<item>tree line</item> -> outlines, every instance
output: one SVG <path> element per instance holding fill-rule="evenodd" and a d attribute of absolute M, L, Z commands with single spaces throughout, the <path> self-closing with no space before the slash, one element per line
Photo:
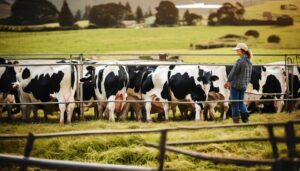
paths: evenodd
<path fill-rule="evenodd" d="M 73 27 L 77 21 L 82 19 L 89 20 L 90 24 L 94 25 L 97 27 L 123 27 L 123 20 L 134 20 L 138 23 L 142 23 L 148 16 L 155 16 L 156 20 L 153 26 L 173 26 L 178 24 L 179 20 L 179 12 L 174 3 L 170 1 L 161 1 L 156 9 L 156 13 L 152 14 L 151 8 L 145 14 L 139 5 L 134 12 L 128 2 L 124 5 L 121 2 L 117 3 L 109 3 L 92 6 L 86 6 L 84 14 L 79 10 L 73 15 L 69 7 L 67 0 L 64 1 L 60 11 L 58 11 L 54 5 L 47 0 L 15 0 L 15 1 L 11 8 L 11 16 L 0 20 L 0 23 L 10 25 L 33 25 L 57 22 L 59 23 L 61 27 Z M 293 19 L 286 15 L 278 17 L 277 20 L 245 20 L 243 17 L 246 11 L 243 5 L 238 2 L 234 5 L 227 2 L 222 5 L 216 12 L 211 13 L 208 17 L 208 25 L 293 25 Z M 195 25 L 202 20 L 202 16 L 189 12 L 187 9 L 183 17 L 185 25 Z"/>
<path fill-rule="evenodd" d="M 75 23 L 80 20 L 88 20 L 92 24 L 101 27 L 118 27 L 122 26 L 122 20 L 134 20 L 138 23 L 143 23 L 146 17 L 152 16 L 156 17 L 155 25 L 163 25 L 172 26 L 177 24 L 179 19 L 179 13 L 174 3 L 167 1 L 161 1 L 158 7 L 156 7 L 156 12 L 154 15 L 149 7 L 148 11 L 144 12 L 139 5 L 134 12 L 128 2 L 124 5 L 121 2 L 117 3 L 111 3 L 103 4 L 92 6 L 86 6 L 83 14 L 81 10 L 77 10 L 74 16 L 69 7 L 67 0 L 64 0 L 63 4 L 60 11 L 56 9 L 56 8 L 52 3 L 47 0 L 16 0 L 11 8 L 11 16 L 7 18 L 0 20 L 0 24 L 15 25 L 34 25 L 58 22 L 61 27 L 67 27 L 74 26 Z M 195 20 L 202 19 L 202 16 L 192 13 L 188 11 L 183 15 L 185 20 L 188 25 L 195 25 Z"/>

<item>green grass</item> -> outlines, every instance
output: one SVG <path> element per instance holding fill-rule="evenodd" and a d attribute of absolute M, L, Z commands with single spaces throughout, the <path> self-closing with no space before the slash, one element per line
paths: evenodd
<path fill-rule="evenodd" d="M 159 143 L 159 134 L 133 134 L 131 135 L 116 135 L 94 136 L 68 137 L 62 138 L 40 139 L 35 141 L 35 145 L 31 156 L 42 158 L 64 160 L 116 164 L 134 165 L 156 167 L 157 165 L 157 150 L 143 145 L 146 142 L 150 142 Z M 29 132 L 38 133 L 91 130 L 132 129 L 171 128 L 183 126 L 193 126 L 222 124 L 223 125 L 229 124 L 233 121 L 229 119 L 223 122 L 214 122 L 176 121 L 149 123 L 123 122 L 111 123 L 107 121 L 98 121 L 92 120 L 77 122 L 65 125 L 57 125 L 58 119 L 55 115 L 52 119 L 54 123 L 46 123 L 42 122 L 36 123 L 22 123 L 18 120 L 12 123 L 2 121 L 0 125 L 0 134 L 26 134 Z M 270 143 L 260 143 L 248 142 L 246 143 L 230 143 L 218 144 L 196 145 L 186 146 L 178 148 L 203 152 L 210 155 L 219 156 L 259 159 L 267 159 L 272 158 L 272 153 Z M 245 128 L 210 129 L 197 131 L 180 131 L 168 133 L 168 141 L 220 139 L 250 137 L 265 137 L 268 135 L 267 130 L 263 127 L 249 127 Z M 215 164 L 207 161 L 197 160 L 189 157 L 168 152 L 166 156 L 166 160 L 165 167 L 178 170 L 250 170 L 269 169 L 269 167 L 261 167 L 257 166 L 249 168 L 239 167 L 231 165 Z M 289 114 L 285 113 L 277 114 L 255 114 L 250 116 L 251 122 L 284 122 L 295 119 L 300 119 L 300 113 L 299 111 Z M 25 144 L 25 140 L 7 141 L 0 141 L 0 153 L 5 153 L 22 155 Z M 286 156 L 286 146 L 282 143 L 278 148 L 282 158 Z M 281 128 L 276 128 L 275 132 L 277 136 L 283 136 L 285 131 Z M 295 128 L 299 137 L 300 134 L 300 126 Z M 300 146 L 297 146 L 297 150 L 300 151 Z M 2 165 L 4 169 L 7 165 Z"/>
<path fill-rule="evenodd" d="M 249 26 L 237 27 L 227 26 L 211 27 L 207 26 L 187 27 L 161 28 L 133 29 L 100 29 L 90 30 L 68 31 L 43 32 L 25 33 L 0 32 L 0 53 L 77 53 L 163 53 L 223 53 L 236 55 L 229 48 L 225 48 L 205 50 L 193 50 L 188 47 L 190 43 L 198 43 L 212 41 L 226 34 L 233 33 L 243 35 L 247 29 L 254 29 L 260 32 L 260 39 L 251 39 L 247 42 L 251 48 L 254 54 L 265 53 L 274 53 L 278 54 L 293 53 L 300 53 L 300 35 L 298 31 L 300 28 L 300 23 L 293 26 L 282 27 L 268 26 Z M 236 57 L 217 58 L 213 57 L 205 58 L 188 58 L 184 61 L 191 62 L 201 62 L 226 63 L 231 63 L 235 61 Z M 283 60 L 282 58 L 263 57 L 254 58 L 254 62 L 259 63 L 264 63 Z M 270 34 L 278 34 L 281 38 L 281 43 L 277 44 L 268 44 L 266 40 Z"/>
<path fill-rule="evenodd" d="M 300 17 L 299 10 L 300 0 L 278 0 L 276 1 L 266 1 L 261 4 L 248 7 L 247 9 L 246 7 L 246 12 L 244 16 L 245 18 L 250 19 L 263 19 L 263 12 L 267 11 L 272 13 L 273 19 L 275 19 L 279 16 L 283 14 L 286 14 L 292 17 L 296 22 L 300 22 Z M 280 9 L 280 5 L 287 5 L 289 4 L 295 4 L 298 8 L 299 9 L 295 11 L 287 10 L 282 10 Z"/>

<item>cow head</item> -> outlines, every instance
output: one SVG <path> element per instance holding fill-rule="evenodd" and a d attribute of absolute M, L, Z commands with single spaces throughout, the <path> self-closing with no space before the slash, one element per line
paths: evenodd
<path fill-rule="evenodd" d="M 80 79 L 80 82 L 87 83 L 94 83 L 95 81 L 94 82 L 95 78 L 95 67 L 91 66 L 87 66 L 86 69 L 87 71 L 83 78 Z"/>
<path fill-rule="evenodd" d="M 218 76 L 214 75 L 212 75 L 212 71 L 206 71 L 202 69 L 201 70 L 199 66 L 198 68 L 199 68 L 198 78 L 197 79 L 198 81 L 203 83 L 203 89 L 206 95 L 208 95 L 210 89 L 211 83 L 218 80 L 219 78 Z"/>

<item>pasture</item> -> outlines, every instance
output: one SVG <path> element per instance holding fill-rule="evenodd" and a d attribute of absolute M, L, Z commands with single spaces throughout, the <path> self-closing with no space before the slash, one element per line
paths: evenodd
<path fill-rule="evenodd" d="M 260 33 L 259 39 L 249 38 L 247 42 L 254 53 L 253 63 L 262 64 L 284 60 L 284 57 L 269 57 L 255 56 L 255 54 L 277 54 L 300 53 L 300 15 L 296 12 L 286 12 L 295 18 L 295 25 L 282 27 L 276 26 L 218 26 L 214 27 L 206 26 L 186 26 L 136 29 L 132 28 L 120 29 L 99 29 L 68 31 L 40 32 L 0 32 L 0 53 L 9 54 L 34 53 L 186 53 L 195 54 L 199 53 L 218 54 L 232 54 L 232 56 L 220 57 L 213 56 L 201 57 L 195 57 L 187 56 L 183 58 L 184 62 L 211 63 L 234 63 L 237 58 L 235 53 L 229 48 L 223 48 L 204 50 L 195 50 L 190 48 L 190 44 L 214 41 L 220 37 L 231 33 L 242 35 L 248 30 L 253 29 Z M 157 158 L 158 150 L 146 147 L 142 143 L 149 142 L 159 142 L 159 134 L 135 134 L 137 135 L 99 136 L 89 136 L 66 138 L 58 138 L 39 140 L 35 141 L 35 147 L 32 152 L 32 156 L 40 158 L 89 162 L 157 167 Z M 58 125 L 59 116 L 57 112 L 49 117 L 49 121 L 44 122 L 41 118 L 39 122 L 31 122 L 27 123 L 22 122 L 19 114 L 14 121 L 0 120 L 0 134 L 11 134 L 44 133 L 68 131 L 126 129 L 171 128 L 185 126 L 216 125 L 224 125 L 232 123 L 231 118 L 224 121 L 203 121 L 199 122 L 191 121 L 176 121 L 145 123 L 128 121 L 112 123 L 105 120 L 91 120 L 93 114 L 90 110 L 86 115 L 86 121 L 75 121 L 70 124 Z M 263 143 L 247 142 L 245 143 L 233 143 L 198 145 L 187 146 L 183 148 L 218 156 L 235 157 L 254 159 L 270 159 L 272 155 L 271 145 L 267 142 Z M 185 131 L 170 133 L 168 141 L 220 139 L 268 136 L 267 130 L 262 127 L 250 127 L 246 128 L 233 128 L 185 132 Z M 261 167 L 255 166 L 248 168 L 231 165 L 217 164 L 167 152 L 165 168 L 180 170 L 267 170 L 271 167 Z M 261 122 L 284 122 L 300 118 L 300 110 L 291 113 L 269 114 L 258 113 L 250 115 L 250 123 Z M 261 18 L 262 9 L 268 9 L 276 15 L 283 13 L 279 10 L 280 3 L 294 3 L 299 4 L 298 0 L 268 2 L 247 8 L 246 18 Z M 26 140 L 10 140 L 8 141 L 0 141 L 0 153 L 4 153 L 22 155 Z M 267 37 L 272 34 L 280 35 L 281 41 L 278 45 L 267 43 Z M 282 157 L 286 157 L 287 150 L 285 144 L 279 144 L 279 152 Z M 16 170 L 17 168 L 6 165 L 0 165 L 0 170 Z M 276 135 L 284 137 L 284 129 L 276 128 Z M 300 136 L 300 127 L 296 127 L 296 133 Z M 299 156 L 300 145 L 297 145 L 297 151 Z M 39 117 L 42 118 L 42 111 Z M 156 114 L 151 117 L 156 118 Z M 53 57 L 62 57 L 58 55 Z M 102 59 L 109 59 L 104 57 Z"/>
<path fill-rule="evenodd" d="M 118 135 L 96 136 L 87 136 L 68 138 L 58 138 L 37 140 L 31 156 L 50 159 L 69 160 L 88 162 L 145 166 L 157 167 L 157 150 L 152 148 L 145 147 L 142 143 L 149 142 L 153 142 L 157 143 L 159 140 L 159 134 L 136 134 L 132 135 Z M 49 123 L 39 122 L 23 123 L 17 120 L 14 123 L 2 122 L 0 128 L 2 134 L 25 134 L 29 132 L 40 133 L 87 130 L 136 129 L 165 128 L 171 128 L 183 126 L 218 125 L 222 125 L 232 123 L 229 119 L 223 122 L 210 122 L 204 121 L 200 122 L 190 121 L 176 121 L 149 123 L 126 122 L 111 123 L 107 121 L 99 121 L 91 120 L 76 122 L 66 125 L 57 125 L 58 120 L 57 116 L 52 116 Z M 179 148 L 194 150 L 217 156 L 236 157 L 252 159 L 267 159 L 272 157 L 271 145 L 268 142 L 264 143 L 246 142 L 248 143 L 232 143 L 184 146 Z M 170 132 L 168 141 L 222 139 L 231 138 L 256 137 L 267 136 L 267 130 L 263 127 L 250 127 L 246 128 L 232 128 L 211 130 Z M 166 156 L 166 160 L 165 167 L 177 170 L 267 170 L 271 168 L 267 167 L 255 167 L 249 168 L 239 167 L 231 165 L 217 164 L 210 162 L 198 160 L 188 157 L 168 152 Z M 270 114 L 253 114 L 250 118 L 251 122 L 283 122 L 300 118 L 300 112 L 292 113 Z M 5 153 L 22 155 L 25 140 L 18 140 L 14 141 L 10 140 L 8 141 L 0 141 L 0 152 Z M 286 148 L 285 144 L 279 144 L 279 152 L 282 157 L 286 157 Z M 277 128 L 275 132 L 277 136 L 284 136 L 283 129 Z M 298 135 L 300 134 L 298 126 L 295 129 Z M 299 144 L 296 151 L 300 150 Z M 8 170 L 13 169 L 8 166 Z"/>

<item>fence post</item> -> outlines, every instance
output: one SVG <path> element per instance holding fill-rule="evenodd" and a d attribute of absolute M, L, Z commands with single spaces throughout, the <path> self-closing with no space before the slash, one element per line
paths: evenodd
<path fill-rule="evenodd" d="M 24 158 L 28 158 L 29 157 L 33 147 L 34 139 L 35 141 L 35 136 L 31 133 L 29 133 L 27 139 L 27 140 L 24 151 Z M 20 167 L 20 171 L 26 171 L 27 169 L 27 164 L 22 164 Z"/>
<path fill-rule="evenodd" d="M 167 56 L 169 56 L 165 53 L 160 53 L 159 56 L 159 60 L 162 61 L 167 61 Z"/>
<path fill-rule="evenodd" d="M 80 79 L 83 77 L 83 54 L 80 54 L 80 62 L 79 73 L 79 77 L 78 79 L 80 92 L 79 95 L 80 93 L 79 97 L 80 95 L 80 101 L 83 101 L 83 82 L 82 84 L 79 80 Z M 79 103 L 80 109 L 80 120 L 84 120 L 84 112 L 83 103 Z"/>
<path fill-rule="evenodd" d="M 296 140 L 294 128 L 294 125 L 292 121 L 289 121 L 289 122 L 285 124 L 286 143 L 287 147 L 288 155 L 288 159 L 282 160 L 281 163 L 282 170 L 293 171 L 297 171 L 297 167 L 296 163 L 293 162 L 296 157 Z"/>
<path fill-rule="evenodd" d="M 165 151 L 165 149 L 167 137 L 167 131 L 168 130 L 165 129 L 161 130 L 160 145 L 159 161 L 159 165 L 158 169 L 159 171 L 163 171 L 164 164 L 165 154 L 166 149 Z"/>
<path fill-rule="evenodd" d="M 270 143 L 272 147 L 272 151 L 274 159 L 275 159 L 275 163 L 272 166 L 272 171 L 280 171 L 281 169 L 281 165 L 280 161 L 278 161 L 279 154 L 278 156 L 278 154 L 277 141 L 275 136 L 274 133 L 273 125 L 267 125 L 267 127 L 269 138 Z"/>

